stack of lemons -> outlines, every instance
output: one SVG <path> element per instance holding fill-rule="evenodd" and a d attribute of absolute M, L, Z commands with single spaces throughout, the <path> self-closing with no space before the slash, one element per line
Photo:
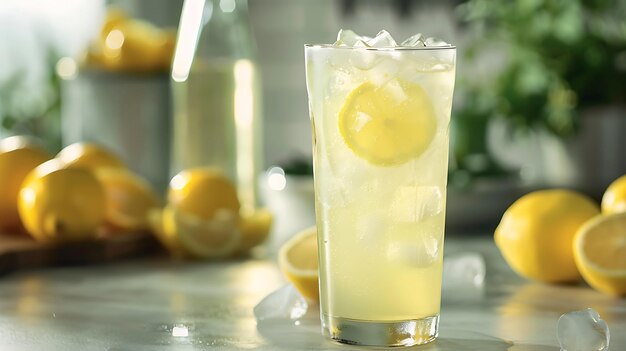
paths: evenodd
<path fill-rule="evenodd" d="M 39 241 L 73 241 L 87 239 L 95 236 L 99 233 L 117 233 L 147 229 L 147 211 L 159 204 L 158 198 L 146 181 L 126 168 L 122 161 L 114 154 L 98 145 L 86 143 L 73 144 L 65 148 L 54 159 L 30 139 L 22 136 L 14 136 L 0 141 L 0 180 L 5 184 L 0 195 L 0 229 L 5 232 L 17 232 L 25 230 Z"/>
<path fill-rule="evenodd" d="M 86 53 L 85 62 L 88 66 L 100 68 L 108 71 L 142 73 L 165 71 L 169 70 L 175 47 L 175 32 L 157 28 L 149 23 L 129 17 L 121 10 L 112 8 L 109 12 L 102 26 L 98 37 L 92 44 Z"/>
<path fill-rule="evenodd" d="M 516 201 L 505 213 L 495 232 L 495 241 L 505 259 L 514 271 L 524 277 L 547 283 L 557 283 L 576 282 L 582 277 L 592 287 L 602 292 L 613 295 L 626 295 L 626 176 L 622 176 L 609 186 L 602 199 L 601 207 L 585 196 L 574 191 L 557 189 L 537 191 L 526 195 Z"/>
<path fill-rule="evenodd" d="M 118 235 L 152 229 L 165 246 L 173 252 L 201 258 L 222 257 L 233 254 L 244 254 L 265 240 L 269 232 L 272 220 L 271 214 L 265 210 L 241 214 L 235 188 L 229 180 L 216 169 L 201 168 L 184 171 L 172 179 L 167 204 L 164 209 L 158 196 L 145 179 L 129 170 L 115 154 L 97 144 L 79 143 L 69 145 L 53 158 L 27 137 L 15 136 L 0 141 L 0 181 L 4 186 L 0 188 L 0 232 L 15 232 L 26 231 L 36 240 L 44 242 L 61 242 L 87 240 L 100 235 Z"/>

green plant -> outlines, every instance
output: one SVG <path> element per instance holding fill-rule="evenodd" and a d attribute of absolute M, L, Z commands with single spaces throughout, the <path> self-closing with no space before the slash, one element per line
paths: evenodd
<path fill-rule="evenodd" d="M 54 70 L 54 64 L 58 58 L 57 54 L 51 52 L 46 64 L 45 69 L 47 76 L 41 83 L 44 94 L 34 101 L 22 102 L 20 96 L 16 97 L 14 92 L 25 89 L 20 86 L 25 78 L 25 73 L 21 71 L 14 72 L 10 79 L 0 86 L 0 123 L 0 135 L 31 135 L 39 138 L 50 152 L 57 152 L 61 147 L 60 110 L 60 80 Z"/>
<path fill-rule="evenodd" d="M 512 121 L 514 126 L 525 128 L 541 127 L 559 136 L 568 136 L 576 131 L 579 111 L 583 108 L 597 105 L 623 103 L 626 96 L 626 2 L 603 0 L 521 0 L 509 1 L 487 0 L 470 0 L 458 7 L 458 12 L 462 19 L 476 34 L 477 40 L 469 44 L 463 56 L 467 60 L 480 60 L 485 48 L 497 43 L 506 50 L 505 63 L 501 71 L 482 85 L 462 87 L 471 90 L 488 90 L 497 97 L 490 115 L 499 115 Z"/>

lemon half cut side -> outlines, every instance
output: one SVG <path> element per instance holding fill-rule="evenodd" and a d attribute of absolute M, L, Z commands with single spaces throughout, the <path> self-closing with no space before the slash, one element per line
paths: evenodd
<path fill-rule="evenodd" d="M 587 283 L 595 289 L 608 294 L 620 296 L 626 296 L 626 212 L 608 215 L 599 215 L 588 221 L 579 229 L 575 237 L 573 248 L 576 264 L 581 274 Z"/>

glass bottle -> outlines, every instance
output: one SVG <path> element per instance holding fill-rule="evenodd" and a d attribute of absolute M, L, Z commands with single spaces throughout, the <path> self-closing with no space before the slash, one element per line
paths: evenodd
<path fill-rule="evenodd" d="M 243 209 L 253 209 L 256 203 L 255 178 L 260 165 L 261 149 L 261 123 L 258 73 L 254 59 L 254 45 L 249 26 L 246 0 L 185 0 L 179 27 L 176 51 L 172 69 L 172 89 L 174 114 L 170 173 L 174 174 L 185 168 L 204 166 L 218 167 L 236 183 Z"/>

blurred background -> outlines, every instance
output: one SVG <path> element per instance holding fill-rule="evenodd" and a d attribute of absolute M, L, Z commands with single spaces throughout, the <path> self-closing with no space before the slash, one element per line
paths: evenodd
<path fill-rule="evenodd" d="M 303 43 L 332 43 L 341 27 L 372 36 L 384 28 L 400 41 L 418 32 L 442 39 L 458 47 L 457 84 L 452 120 L 447 225 L 453 231 L 494 227 L 503 212 L 519 195 L 538 188 L 553 186 L 574 188 L 598 198 L 609 183 L 626 171 L 626 3 L 617 1 L 545 0 L 496 1 L 492 0 L 445 1 L 409 0 L 220 0 L 192 1 L 170 0 L 3 0 L 0 4 L 0 135 L 28 134 L 38 137 L 52 153 L 76 141 L 95 141 L 117 152 L 129 166 L 152 182 L 157 189 L 164 190 L 171 176 L 183 168 L 207 163 L 221 166 L 238 184 L 243 204 L 265 203 L 275 214 L 276 241 L 314 221 L 310 130 L 304 72 Z"/>

